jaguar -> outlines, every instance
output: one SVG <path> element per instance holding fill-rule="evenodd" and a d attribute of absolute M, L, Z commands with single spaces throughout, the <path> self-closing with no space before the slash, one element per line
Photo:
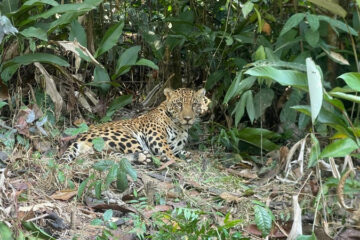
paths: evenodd
<path fill-rule="evenodd" d="M 179 160 L 179 155 L 185 153 L 184 148 L 188 138 L 188 131 L 197 120 L 208 111 L 211 100 L 205 96 L 206 92 L 204 88 L 196 91 L 188 88 L 182 88 L 174 90 L 169 88 L 164 88 L 164 94 L 166 99 L 157 107 L 144 114 L 134 118 L 110 122 L 98 125 L 90 126 L 88 131 L 77 138 L 62 155 L 61 159 L 65 161 L 71 161 L 81 155 L 94 153 L 93 146 L 93 140 L 101 137 L 104 141 L 104 151 L 112 151 L 124 154 L 133 154 L 138 153 L 156 155 L 167 162 L 160 168 L 165 168 Z"/>

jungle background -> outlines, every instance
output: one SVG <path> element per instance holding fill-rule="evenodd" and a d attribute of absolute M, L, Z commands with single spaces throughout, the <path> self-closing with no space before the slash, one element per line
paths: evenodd
<path fill-rule="evenodd" d="M 266 239 L 357 239 L 360 235 L 359 182 L 359 124 L 360 104 L 359 41 L 360 21 L 358 0 L 248 0 L 216 0 L 212 1 L 188 0 L 1 0 L 0 6 L 0 239 Z M 191 158 L 163 171 L 157 171 L 156 167 L 141 166 L 110 155 L 100 154 L 79 159 L 70 164 L 56 161 L 71 141 L 91 125 L 136 116 L 158 105 L 163 99 L 164 87 L 205 88 L 212 101 L 210 112 L 191 128 L 189 148 L 193 154 Z M 101 152 L 104 142 L 94 141 L 94 148 Z M 154 166 L 159 161 L 154 157 Z"/>

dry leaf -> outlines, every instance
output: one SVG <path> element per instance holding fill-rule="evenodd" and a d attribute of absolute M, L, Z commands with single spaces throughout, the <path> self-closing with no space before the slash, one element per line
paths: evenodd
<path fill-rule="evenodd" d="M 57 90 L 55 82 L 53 78 L 46 70 L 43 66 L 43 65 L 38 62 L 34 62 L 35 66 L 38 68 L 42 75 L 45 81 L 46 87 L 45 85 L 45 90 L 46 94 L 48 94 L 52 100 L 55 106 L 55 115 L 57 119 L 58 119 L 61 113 L 62 106 L 63 104 L 63 100 L 61 96 Z"/>
<path fill-rule="evenodd" d="M 50 197 L 56 200 L 61 200 L 66 201 L 70 199 L 76 195 L 77 193 L 77 191 L 71 190 L 61 190 L 56 192 L 52 195 Z"/>
<path fill-rule="evenodd" d="M 222 192 L 219 196 L 224 200 L 227 202 L 238 202 L 242 199 L 239 197 L 234 195 L 234 194 L 227 192 Z"/>
<path fill-rule="evenodd" d="M 38 204 L 31 206 L 25 206 L 19 207 L 19 211 L 25 212 L 32 211 L 36 212 L 37 211 L 41 209 L 53 208 L 54 206 L 55 205 L 49 202 L 45 202 L 45 203 Z"/>

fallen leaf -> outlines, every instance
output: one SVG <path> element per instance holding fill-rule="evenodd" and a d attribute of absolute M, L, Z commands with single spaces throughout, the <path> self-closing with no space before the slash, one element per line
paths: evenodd
<path fill-rule="evenodd" d="M 219 196 L 224 200 L 229 203 L 232 202 L 238 202 L 242 199 L 239 197 L 234 195 L 234 194 L 227 192 L 222 192 Z"/>
<path fill-rule="evenodd" d="M 35 212 L 41 209 L 51 208 L 55 207 L 53 206 L 55 205 L 49 202 L 47 202 L 43 203 L 29 206 L 25 206 L 19 207 L 19 211 L 27 212 L 29 211 L 33 211 Z"/>
<path fill-rule="evenodd" d="M 55 115 L 57 119 L 58 119 L 61 113 L 63 102 L 63 100 L 56 87 L 56 86 L 55 82 L 53 78 L 46 70 L 43 66 L 43 65 L 38 62 L 35 62 L 34 64 L 40 72 L 45 81 L 45 91 L 50 97 L 55 105 Z"/>
<path fill-rule="evenodd" d="M 52 195 L 50 197 L 56 200 L 59 200 L 66 201 L 70 199 L 76 195 L 77 193 L 77 191 L 71 190 L 61 190 L 56 192 Z"/>

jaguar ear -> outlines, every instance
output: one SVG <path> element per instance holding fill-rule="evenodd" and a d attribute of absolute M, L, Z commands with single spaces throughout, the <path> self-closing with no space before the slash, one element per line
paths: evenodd
<path fill-rule="evenodd" d="M 205 88 L 202 88 L 196 92 L 196 94 L 198 97 L 202 97 L 205 96 L 206 92 Z"/>
<path fill-rule="evenodd" d="M 164 95 L 165 95 L 167 99 L 169 99 L 171 95 L 173 92 L 174 91 L 170 88 L 165 88 L 164 91 Z"/>

